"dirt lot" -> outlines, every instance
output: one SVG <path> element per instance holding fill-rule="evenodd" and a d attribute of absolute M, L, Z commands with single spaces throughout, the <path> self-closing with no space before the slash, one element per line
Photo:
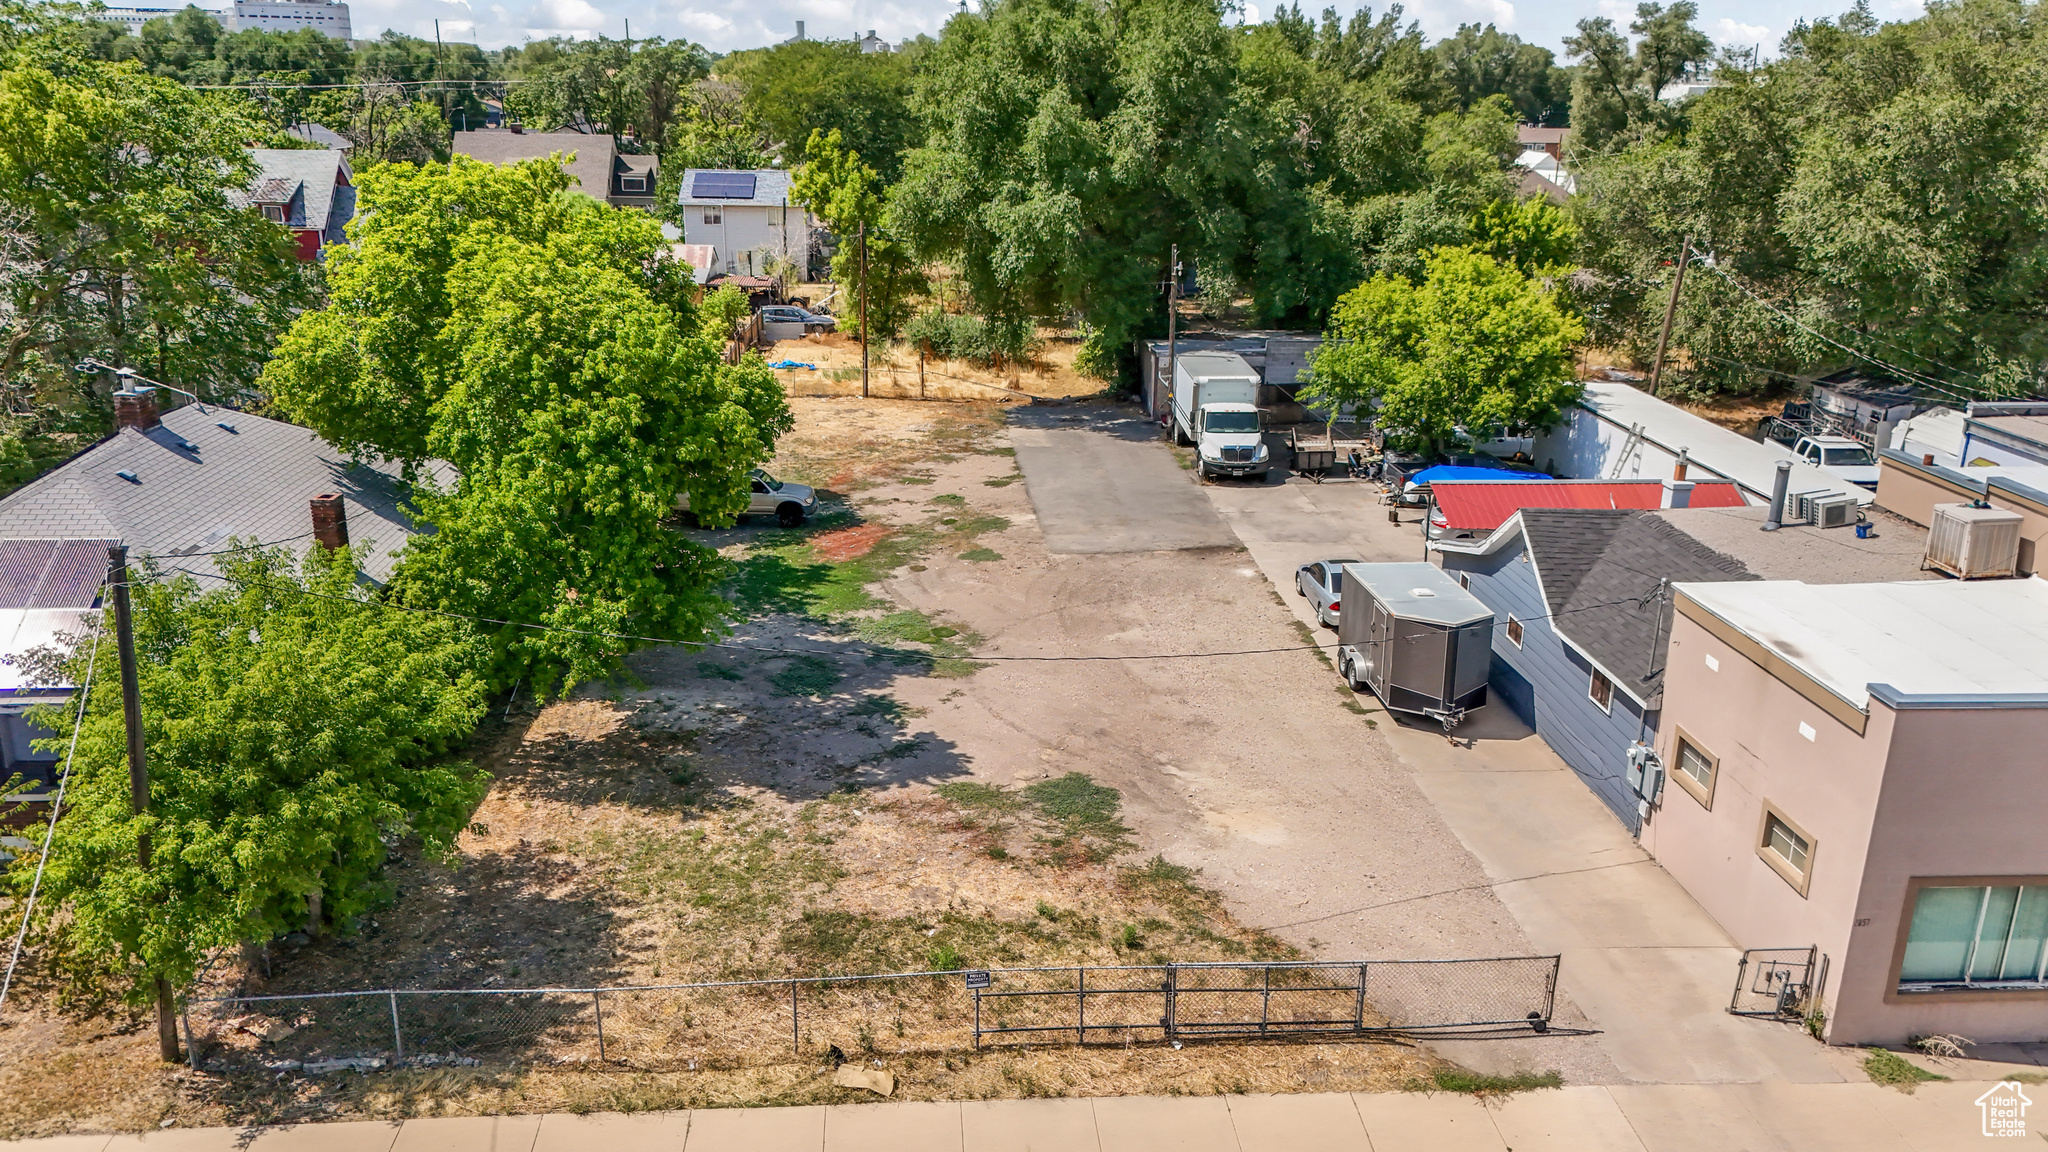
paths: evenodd
<path fill-rule="evenodd" d="M 1417 803 L 1404 777 L 1347 762 L 1370 721 L 1346 712 L 1311 655 L 1293 651 L 1226 668 L 1112 662 L 1002 664 L 973 656 L 1090 654 L 1298 644 L 1280 612 L 1245 608 L 1267 595 L 1235 550 L 1059 558 L 1046 553 L 995 406 L 814 398 L 794 400 L 800 424 L 772 468 L 826 488 L 829 507 L 802 531 L 755 523 L 698 535 L 737 561 L 735 629 L 722 648 L 649 650 L 632 660 L 633 679 L 536 710 L 516 703 L 477 737 L 477 755 L 497 777 L 451 863 L 398 853 L 399 898 L 355 939 L 277 945 L 266 976 L 224 962 L 207 990 L 282 993 L 343 988 L 584 986 L 977 966 L 1225 960 L 1251 957 L 1464 954 L 1477 950 L 1464 917 L 1401 918 L 1332 952 L 1308 931 L 1248 927 L 1303 919 L 1310 894 L 1339 882 L 1347 898 L 1396 898 L 1472 868 L 1430 835 L 1287 844 L 1297 811 L 1321 805 L 1317 792 L 1371 790 L 1399 815 Z M 968 1053 L 895 1039 L 852 1015 L 812 1022 L 801 1057 L 775 1051 L 678 1070 L 567 1063 L 538 1068 L 444 1067 L 362 1075 L 226 1077 L 158 1067 L 141 1021 L 68 1021 L 37 1011 L 0 1033 L 0 1136 L 323 1118 L 842 1101 L 861 1093 L 831 1086 L 827 1044 L 890 1067 L 905 1098 L 1396 1088 L 1428 1079 L 1443 1062 L 1404 1044 L 1202 1044 Z M 1296 779 L 1233 777 L 1234 762 L 1271 759 L 1244 717 L 1275 725 Z M 233 1034 L 236 1051 L 261 1052 L 248 1033 Z M 29 985 L 27 1004 L 47 1003 L 49 989 Z"/>
<path fill-rule="evenodd" d="M 1089 396 L 1104 390 L 1103 382 L 1076 372 L 1072 364 L 1080 343 L 1070 336 L 1048 330 L 1041 332 L 1042 343 L 1032 363 L 991 369 L 965 361 L 934 360 L 920 367 L 917 352 L 906 342 L 898 341 L 885 348 L 879 343 L 871 350 L 869 366 L 870 398 L 884 398 L 1007 401 L 1017 399 L 1008 392 L 1044 397 Z M 855 339 L 839 334 L 820 334 L 777 343 L 763 354 L 772 364 L 786 359 L 816 365 L 811 369 L 786 369 L 779 372 L 790 394 L 860 396 L 861 347 Z"/>

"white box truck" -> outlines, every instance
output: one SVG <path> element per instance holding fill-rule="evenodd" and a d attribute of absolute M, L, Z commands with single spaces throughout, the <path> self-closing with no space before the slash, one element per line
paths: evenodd
<path fill-rule="evenodd" d="M 1264 442 L 1262 422 L 1256 403 L 1261 378 L 1240 355 L 1224 352 L 1196 352 L 1177 355 L 1174 363 L 1171 414 L 1175 443 L 1197 447 L 1197 472 L 1204 477 L 1265 475 L 1270 465 L 1270 451 Z"/>

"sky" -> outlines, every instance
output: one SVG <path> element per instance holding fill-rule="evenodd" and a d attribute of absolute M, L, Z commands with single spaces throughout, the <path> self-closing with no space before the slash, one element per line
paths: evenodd
<path fill-rule="evenodd" d="M 946 20 L 960 9 L 957 0 L 350 0 L 352 29 L 359 38 L 372 38 L 388 28 L 423 37 L 433 37 L 436 18 L 445 39 L 475 42 L 488 49 L 556 35 L 586 38 L 598 35 L 643 37 L 692 40 L 718 52 L 769 45 L 791 37 L 799 20 L 810 38 L 852 39 L 871 29 L 892 43 L 924 33 L 936 35 Z M 1413 0 L 1406 10 L 1431 40 L 1453 33 L 1461 23 L 1487 23 L 1558 52 L 1563 64 L 1562 41 L 1583 17 L 1606 16 L 1625 28 L 1633 13 L 1635 0 L 1551 0 L 1542 4 L 1505 0 Z M 1767 59 L 1794 21 L 1838 15 L 1852 0 L 1700 0 L 1699 26 L 1721 46 L 1760 46 Z M 1922 12 L 1920 0 L 1872 0 L 1875 13 L 1885 20 L 1911 19 Z M 1265 19 L 1279 0 L 1240 0 L 1246 21 Z M 1307 0 L 1303 9 L 1320 13 L 1323 0 Z M 1345 1 L 1336 6 L 1347 15 L 1359 6 Z"/>

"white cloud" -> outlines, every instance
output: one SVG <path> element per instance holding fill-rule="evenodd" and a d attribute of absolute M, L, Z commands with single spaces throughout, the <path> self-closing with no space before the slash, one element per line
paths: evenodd
<path fill-rule="evenodd" d="M 1779 38 L 1768 26 L 1744 23 L 1728 18 L 1721 18 L 1716 25 L 1716 37 L 1722 44 L 1735 47 L 1746 47 L 1760 45 L 1767 47 L 1775 46 Z"/>
<path fill-rule="evenodd" d="M 733 31 L 735 26 L 729 18 L 716 13 L 692 9 L 683 11 L 677 18 L 677 23 L 695 39 L 713 38 Z"/>
<path fill-rule="evenodd" d="M 618 23 L 586 0 L 539 0 L 527 12 L 524 21 L 525 30 L 536 36 L 565 35 L 588 37 L 612 31 L 612 26 Z"/>

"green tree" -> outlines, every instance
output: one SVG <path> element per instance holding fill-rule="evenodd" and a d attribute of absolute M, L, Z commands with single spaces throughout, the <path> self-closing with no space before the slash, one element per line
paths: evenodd
<path fill-rule="evenodd" d="M 202 395 L 230 398 L 247 389 L 291 315 L 310 301 L 310 284 L 287 232 L 238 200 L 256 171 L 243 146 L 266 131 L 237 97 L 195 91 L 142 73 L 134 64 L 109 64 L 80 56 L 55 32 L 30 36 L 0 48 L 0 396 L 5 399 L 0 438 L 12 444 L 0 453 L 0 483 L 19 484 L 40 464 L 76 449 L 69 436 L 96 436 L 110 425 L 110 412 L 71 367 L 87 356 L 96 356 Z"/>
<path fill-rule="evenodd" d="M 902 156 L 922 138 L 921 128 L 912 110 L 912 54 L 902 53 L 863 53 L 854 41 L 801 40 L 731 55 L 719 65 L 720 76 L 739 87 L 749 124 L 772 141 L 787 168 L 806 159 L 803 150 L 816 133 L 837 134 L 842 146 L 891 183 L 898 177 Z"/>
<path fill-rule="evenodd" d="M 1311 403 L 1353 409 L 1376 402 L 1379 425 L 1415 438 L 1433 454 L 1455 441 L 1461 429 L 1477 430 L 1494 424 L 1552 426 L 1581 392 L 1573 371 L 1572 347 L 1584 332 L 1579 322 L 1559 308 L 1553 294 L 1512 267 L 1469 249 L 1442 249 L 1428 257 L 1426 279 L 1419 285 L 1385 274 L 1360 285 L 1338 302 L 1323 344 L 1315 354 L 1306 395 Z"/>
<path fill-rule="evenodd" d="M 830 133 L 814 132 L 805 149 L 808 159 L 792 178 L 792 197 L 824 222 L 838 242 L 831 264 L 832 280 L 850 292 L 851 329 L 865 342 L 870 330 L 885 341 L 893 339 L 910 317 L 912 296 L 925 291 L 926 279 L 907 247 L 884 226 L 885 191 L 879 174 L 843 143 L 837 129 Z M 866 274 L 861 272 L 861 229 L 865 226 Z"/>
<path fill-rule="evenodd" d="M 1462 24 L 1455 35 L 1438 41 L 1431 49 L 1441 77 L 1461 109 L 1496 95 L 1507 97 L 1521 122 L 1554 125 L 1565 123 L 1569 105 L 1570 79 L 1568 72 L 1556 66 L 1551 51 L 1500 31 L 1491 24 Z"/>
<path fill-rule="evenodd" d="M 315 549 L 300 568 L 283 551 L 222 558 L 226 581 L 204 590 L 189 576 L 133 585 L 137 671 L 150 781 L 150 805 L 143 815 L 132 814 L 120 678 L 113 643 L 85 644 L 62 665 L 62 682 L 83 683 L 91 662 L 93 688 L 69 771 L 64 818 L 56 824 L 34 928 L 48 955 L 60 958 L 65 996 L 89 1003 L 104 996 L 167 1007 L 172 989 L 187 985 L 210 951 L 329 921 L 352 933 L 355 919 L 391 898 L 382 867 L 390 844 L 414 835 L 430 855 L 448 852 L 482 790 L 480 774 L 452 757 L 485 708 L 480 647 L 458 620 L 386 609 L 358 585 L 352 556 Z M 37 865 L 35 853 L 17 853 L 5 879 L 24 895 Z M 73 718 L 52 706 L 36 719 L 66 736 L 46 742 L 55 750 L 66 748 Z"/>
<path fill-rule="evenodd" d="M 756 355 L 726 366 L 720 344 L 701 335 L 678 269 L 653 217 L 567 194 L 567 177 L 545 160 L 498 168 L 459 157 L 449 166 L 387 166 L 364 173 L 355 245 L 331 258 L 328 307 L 303 315 L 283 341 L 262 380 L 281 410 L 352 452 L 372 452 L 409 462 L 422 478 L 419 505 L 435 532 L 412 539 L 394 582 L 394 594 L 409 605 L 513 621 L 485 627 L 496 684 L 525 679 L 539 696 L 613 669 L 619 656 L 653 639 L 697 639 L 719 618 L 723 602 L 711 593 L 724 562 L 664 523 L 685 491 L 699 517 L 715 524 L 745 510 L 749 470 L 766 460 L 790 421 L 779 383 Z M 434 458 L 451 463 L 458 477 L 438 484 L 419 466 Z"/>
<path fill-rule="evenodd" d="M 1576 60 L 1570 103 L 1574 147 L 1596 152 L 1633 141 L 1655 139 L 1673 130 L 1679 124 L 1676 110 L 1657 99 L 1664 86 L 1713 58 L 1712 40 L 1691 25 L 1699 11 L 1693 0 L 1677 0 L 1667 7 L 1653 2 L 1639 3 L 1629 31 L 1639 37 L 1633 44 L 1606 18 L 1580 20 L 1577 33 L 1565 39 L 1567 54 Z"/>

